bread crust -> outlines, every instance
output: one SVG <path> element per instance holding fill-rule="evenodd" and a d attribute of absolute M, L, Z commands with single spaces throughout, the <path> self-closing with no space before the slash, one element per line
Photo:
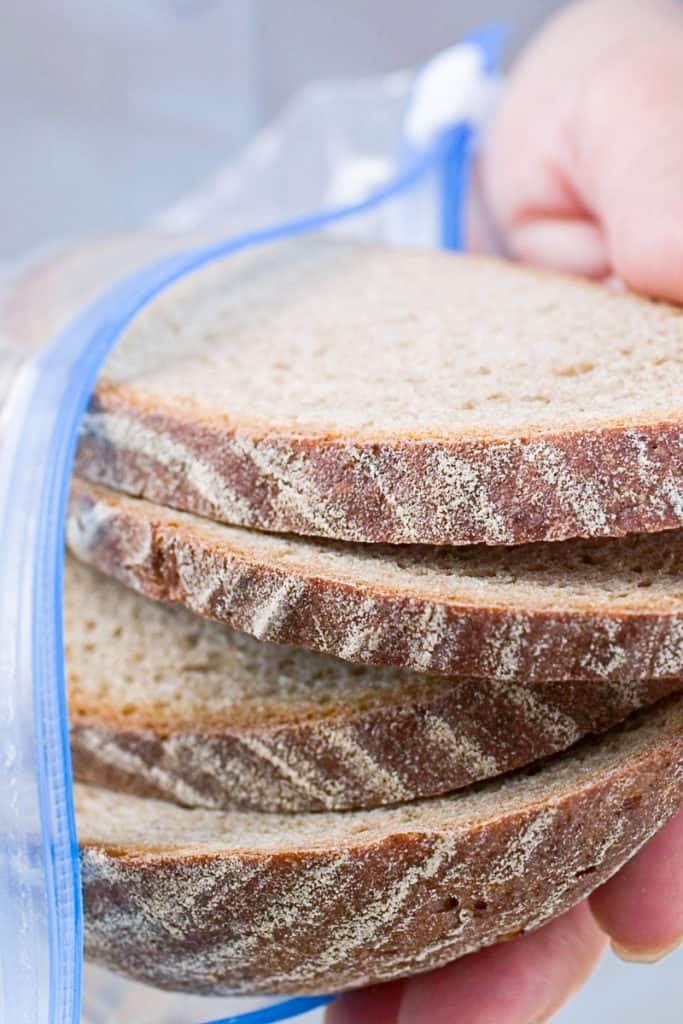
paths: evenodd
<path fill-rule="evenodd" d="M 425 679 L 424 697 L 415 692 L 386 706 L 352 709 L 270 727 L 255 720 L 252 728 L 217 722 L 210 727 L 182 722 L 171 728 L 153 720 L 139 724 L 95 701 L 87 708 L 70 701 L 72 769 L 78 781 L 140 796 L 170 800 L 189 807 L 242 808 L 285 813 L 367 808 L 442 794 L 502 774 L 566 749 L 588 734 L 605 732 L 634 712 L 674 692 L 681 685 L 672 681 L 598 685 L 582 682 L 552 682 L 529 687 L 492 680 L 443 680 L 450 686 L 430 687 Z"/>
<path fill-rule="evenodd" d="M 297 849 L 295 838 L 283 835 L 282 845 L 258 850 L 226 828 L 224 849 L 192 843 L 192 812 L 187 811 L 187 834 L 173 836 L 174 850 L 156 842 L 117 844 L 116 815 L 109 812 L 105 796 L 77 795 L 86 919 L 86 953 L 92 960 L 159 987 L 208 994 L 232 992 L 317 993 L 364 985 L 437 967 L 465 954 L 537 927 L 576 903 L 613 874 L 679 808 L 682 793 L 683 725 L 680 702 L 643 717 L 645 722 L 667 718 L 668 726 L 647 743 L 627 739 L 612 759 L 578 771 L 575 784 L 556 785 L 545 767 L 538 776 L 508 782 L 497 803 L 478 817 L 473 808 L 486 788 L 471 798 L 472 816 L 462 812 L 469 795 L 454 796 L 451 822 L 442 801 L 405 806 L 399 826 L 374 832 L 368 818 L 349 822 L 348 836 L 325 839 L 326 815 L 317 832 Z M 103 821 L 111 832 L 110 842 L 102 840 Z M 574 752 L 559 761 L 577 763 Z M 614 743 L 615 733 L 600 744 Z"/>
<path fill-rule="evenodd" d="M 146 498 L 232 524 L 364 542 L 455 544 L 505 544 L 657 531 L 683 526 L 683 428 L 676 403 L 650 416 L 604 416 L 582 420 L 583 427 L 501 429 L 477 428 L 460 438 L 434 433 L 316 434 L 314 430 L 270 429 L 241 417 L 211 416 L 200 405 L 190 408 L 157 388 L 146 394 L 144 373 L 139 381 L 100 379 L 84 422 L 76 463 L 81 476 Z M 119 273 L 174 247 L 166 238 L 121 238 L 68 250 L 19 276 L 0 311 L 9 338 L 33 348 Z M 572 280 L 546 271 L 515 267 L 480 257 L 431 254 L 437 268 L 446 260 L 457 281 L 458 267 L 479 265 L 486 274 L 537 283 L 539 290 Z M 302 264 L 302 282 L 309 281 L 319 263 L 328 259 L 333 282 L 335 249 L 345 265 L 344 245 L 310 237 L 301 242 L 280 243 L 282 267 L 293 261 Z M 226 289 L 242 259 L 259 264 L 257 252 L 226 261 L 208 274 L 218 274 L 218 289 Z M 580 290 L 603 304 L 614 299 L 603 286 L 581 281 Z M 375 252 L 378 264 L 396 258 L 392 250 L 356 245 L 357 258 Z M 187 282 L 185 316 L 189 325 L 197 315 L 191 281 Z M 623 312 L 626 323 L 635 303 L 643 310 L 655 308 L 644 300 L 629 298 Z M 415 267 L 430 279 L 424 253 Z M 161 301 L 174 307 L 176 287 Z M 271 254 L 270 271 L 277 270 L 276 245 Z M 420 359 L 418 334 L 410 359 Z M 425 313 L 424 299 L 417 298 L 416 313 Z M 671 306 L 667 316 L 681 315 Z M 657 333 L 657 321 L 646 330 Z M 188 336 L 188 356 L 194 341 Z"/>
<path fill-rule="evenodd" d="M 78 557 L 151 598 L 184 605 L 192 611 L 269 641 L 299 645 L 364 664 L 388 664 L 436 674 L 523 680 L 527 683 L 561 679 L 629 681 L 683 678 L 683 620 L 680 609 L 628 611 L 620 607 L 577 609 L 494 607 L 480 603 L 454 602 L 437 595 L 426 598 L 406 591 L 287 560 L 260 561 L 242 543 L 237 532 L 75 479 L 72 487 L 68 526 L 68 544 Z"/>
<path fill-rule="evenodd" d="M 512 544 L 577 537 L 617 537 L 636 532 L 654 532 L 683 526 L 683 429 L 679 422 L 627 422 L 563 432 L 466 439 L 378 437 L 376 441 L 340 436 L 309 436 L 262 430 L 247 423 L 213 420 L 156 398 L 154 405 L 133 387 L 104 380 L 98 384 L 82 428 L 75 468 L 80 476 L 130 494 L 225 523 L 350 541 L 392 543 L 462 544 Z M 201 474 L 186 472 L 190 461 L 202 468 Z"/>

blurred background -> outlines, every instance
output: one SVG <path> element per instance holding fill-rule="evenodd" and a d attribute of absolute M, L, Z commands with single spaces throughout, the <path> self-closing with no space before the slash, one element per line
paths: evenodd
<path fill-rule="evenodd" d="M 320 78 L 372 75 L 418 63 L 455 41 L 462 33 L 490 20 L 504 20 L 512 30 L 506 58 L 511 61 L 537 25 L 563 3 L 550 0 L 371 0 L 141 0 L 0 0 L 0 133 L 4 141 L 0 163 L 0 260 L 10 260 L 43 243 L 81 234 L 125 231 L 164 209 L 215 172 L 307 82 Z M 683 953 L 657 966 L 624 966 L 611 956 L 585 990 L 557 1018 L 558 1024 L 591 1024 L 597 1022 L 680 1024 L 683 1014 L 681 981 Z"/>
<path fill-rule="evenodd" d="M 223 163 L 309 80 L 324 77 L 372 75 L 415 64 L 455 41 L 463 32 L 491 19 L 503 19 L 511 25 L 510 56 L 546 14 L 562 4 L 548 0 L 335 0 L 55 0 L 0 0 L 0 127 L 4 141 L 0 163 L 0 260 L 15 255 L 49 238 L 126 229 L 168 205 Z"/>

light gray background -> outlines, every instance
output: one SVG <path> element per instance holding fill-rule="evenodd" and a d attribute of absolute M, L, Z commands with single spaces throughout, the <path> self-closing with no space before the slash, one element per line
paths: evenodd
<path fill-rule="evenodd" d="M 0 169 L 0 259 L 15 256 L 41 242 L 66 235 L 124 229 L 165 206 L 212 172 L 305 82 L 320 76 L 369 74 L 413 64 L 452 42 L 463 32 L 490 19 L 505 19 L 512 28 L 510 50 L 513 54 L 546 13 L 563 5 L 551 0 L 431 0 L 95 0 L 0 0 L 0 137 L 3 141 Z M 610 956 L 594 979 L 557 1019 L 560 1024 L 681 1024 L 683 1016 L 682 954 L 654 967 L 625 967 Z"/>
<path fill-rule="evenodd" d="M 547 0 L 470 0 L 263 0 L 0 0 L 0 129 L 3 142 L 0 163 L 0 260 L 45 239 L 87 231 L 97 232 L 132 227 L 153 210 L 162 209 L 215 168 L 307 80 L 322 76 L 370 74 L 414 64 L 456 40 L 461 33 L 492 18 L 508 20 L 512 28 L 511 53 L 545 11 L 561 5 Z"/>

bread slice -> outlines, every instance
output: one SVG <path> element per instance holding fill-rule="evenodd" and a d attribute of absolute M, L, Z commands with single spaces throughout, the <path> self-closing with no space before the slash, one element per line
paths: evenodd
<path fill-rule="evenodd" d="M 683 789 L 683 698 L 674 698 L 598 741 L 587 742 L 533 772 L 522 772 L 448 797 L 366 811 L 284 816 L 254 813 L 189 810 L 169 804 L 77 786 L 76 801 L 86 916 L 86 955 L 104 965 L 159 987 L 204 993 L 245 992 L 322 992 L 371 983 L 435 967 L 479 948 L 537 927 L 577 902 L 616 871 L 680 805 Z"/>
<path fill-rule="evenodd" d="M 683 319 L 679 310 L 595 285 L 488 259 L 429 251 L 397 249 L 310 237 L 235 254 L 175 285 L 138 316 L 109 360 L 84 422 L 77 464 L 80 475 L 151 500 L 233 524 L 364 542 L 508 544 L 580 536 L 611 536 L 683 526 Z"/>
<path fill-rule="evenodd" d="M 149 597 L 176 603 L 269 641 L 298 644 L 360 663 L 392 664 L 430 673 L 522 680 L 526 683 L 562 679 L 634 681 L 683 678 L 683 531 L 630 537 L 503 548 L 375 547 L 268 534 L 213 523 L 76 479 L 73 483 L 67 541 L 76 555 Z"/>
<path fill-rule="evenodd" d="M 435 677 L 396 670 L 353 666 L 325 655 L 264 643 L 184 611 L 146 600 L 70 558 L 66 561 L 65 630 L 73 766 L 76 779 L 105 787 L 210 808 L 242 807 L 284 812 L 374 806 L 446 792 L 504 772 L 566 748 L 588 733 L 603 731 L 677 686 L 670 682 L 618 683 L 552 682 L 530 687 L 521 682 Z"/>

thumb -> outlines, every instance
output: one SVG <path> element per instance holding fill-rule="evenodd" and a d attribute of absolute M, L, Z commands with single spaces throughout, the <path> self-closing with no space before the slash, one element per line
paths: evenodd
<path fill-rule="evenodd" d="M 635 290 L 683 303 L 683 9 L 677 0 L 589 0 L 566 5 L 538 35 L 513 71 L 484 144 L 471 198 L 470 239 L 475 248 L 493 248 L 532 263 L 600 278 L 614 273 Z M 489 223 L 496 231 L 480 230 Z"/>

